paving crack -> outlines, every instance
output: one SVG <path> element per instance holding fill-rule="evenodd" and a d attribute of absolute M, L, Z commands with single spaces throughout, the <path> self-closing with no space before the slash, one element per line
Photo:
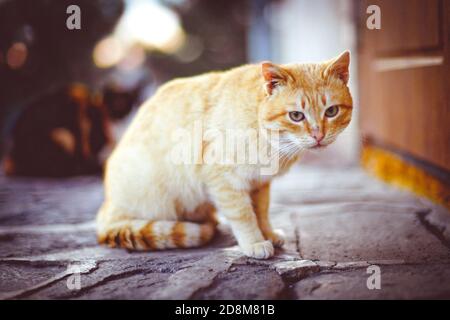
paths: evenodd
<path fill-rule="evenodd" d="M 314 292 L 315 291 L 322 287 L 322 284 L 320 283 L 315 283 L 313 287 L 309 290 L 309 295 L 312 295 Z"/>
<path fill-rule="evenodd" d="M 68 268 L 64 271 L 59 273 L 45 281 L 39 283 L 31 287 L 25 289 L 8 292 L 0 294 L 0 300 L 6 300 L 23 298 L 42 290 L 63 279 L 77 272 L 81 274 L 88 273 L 98 268 L 98 263 L 94 260 L 86 260 L 76 264 L 77 268 Z"/>
<path fill-rule="evenodd" d="M 109 282 L 113 281 L 127 278 L 138 274 L 142 274 L 142 272 L 146 270 L 145 269 L 138 269 L 122 272 L 109 275 L 94 283 L 88 286 L 83 287 L 79 290 L 75 291 L 71 291 L 71 293 L 60 297 L 58 297 L 64 299 L 71 298 L 76 298 L 81 296 L 85 294 L 90 290 L 97 287 L 101 286 Z"/>
<path fill-rule="evenodd" d="M 278 297 L 280 299 L 285 299 L 294 300 L 299 299 L 294 288 L 294 284 L 306 278 L 315 273 L 320 272 L 321 267 L 312 261 L 305 260 L 301 260 L 303 257 L 301 250 L 299 230 L 298 225 L 294 223 L 294 241 L 296 254 L 298 255 L 299 260 L 290 261 L 286 261 L 276 264 L 270 267 L 275 269 L 281 278 L 284 284 L 284 288 L 280 293 Z M 291 220 L 294 222 L 295 218 L 293 214 L 291 214 Z M 306 263 L 306 265 L 298 265 Z"/>
<path fill-rule="evenodd" d="M 416 216 L 417 216 L 419 221 L 425 229 L 439 240 L 446 248 L 450 250 L 450 242 L 443 234 L 443 230 L 437 226 L 431 223 L 427 218 L 427 216 L 431 214 L 431 210 L 426 210 L 424 211 L 420 211 L 416 212 Z"/>
<path fill-rule="evenodd" d="M 210 254 L 191 265 L 190 267 L 181 269 L 170 276 L 165 287 L 151 295 L 151 299 L 180 299 L 184 300 L 189 299 L 197 292 L 202 289 L 212 285 L 217 276 L 222 272 L 228 271 L 236 259 L 239 259 L 243 255 L 237 250 L 221 250 L 221 251 Z"/>
<path fill-rule="evenodd" d="M 215 288 L 218 284 L 219 283 L 218 278 L 225 273 L 229 272 L 234 266 L 232 263 L 228 269 L 218 273 L 215 275 L 209 284 L 200 288 L 199 288 L 190 295 L 189 298 L 190 299 L 198 300 L 198 298 L 196 297 L 201 297 L 203 293 L 207 292 L 210 289 Z"/>

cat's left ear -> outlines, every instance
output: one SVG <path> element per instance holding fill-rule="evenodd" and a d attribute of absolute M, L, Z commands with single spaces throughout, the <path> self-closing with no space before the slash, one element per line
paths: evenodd
<path fill-rule="evenodd" d="M 286 70 L 279 66 L 268 61 L 261 62 L 261 70 L 265 83 L 265 90 L 268 95 L 272 94 L 275 88 L 286 84 L 289 76 Z"/>
<path fill-rule="evenodd" d="M 337 77 L 342 80 L 345 84 L 347 84 L 349 80 L 349 73 L 350 57 L 350 53 L 349 51 L 345 51 L 335 59 L 331 60 L 327 69 L 329 75 L 333 75 Z"/>

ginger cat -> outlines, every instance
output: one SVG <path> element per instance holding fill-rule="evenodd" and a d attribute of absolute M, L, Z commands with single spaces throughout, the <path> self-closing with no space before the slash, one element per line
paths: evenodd
<path fill-rule="evenodd" d="M 266 61 L 259 65 L 247 65 L 223 72 L 215 72 L 190 78 L 174 80 L 162 86 L 153 97 L 144 103 L 117 147 L 108 160 L 105 175 L 105 200 L 98 213 L 97 220 L 98 241 L 113 247 L 120 247 L 132 250 L 153 250 L 196 247 L 205 244 L 213 238 L 216 225 L 215 215 L 216 209 L 227 219 L 242 251 L 249 257 L 264 259 L 274 256 L 274 247 L 282 246 L 284 241 L 282 232 L 273 230 L 268 217 L 269 205 L 270 181 L 276 176 L 285 172 L 298 158 L 302 151 L 330 145 L 350 122 L 352 111 L 352 98 L 348 88 L 350 54 L 345 52 L 338 57 L 324 63 L 276 65 Z M 174 144 L 172 134 L 181 128 L 189 131 L 197 121 L 207 128 L 213 128 L 221 132 L 228 130 L 248 129 L 278 133 L 277 155 L 280 161 L 279 170 L 271 175 L 261 175 L 260 164 L 248 163 L 225 164 L 195 162 L 175 165 L 172 155 Z M 218 138 L 203 136 L 198 149 L 200 158 L 206 154 Z M 250 139 L 247 147 L 258 141 Z M 260 133 L 255 139 L 263 139 Z M 267 139 L 272 144 L 272 138 Z"/>

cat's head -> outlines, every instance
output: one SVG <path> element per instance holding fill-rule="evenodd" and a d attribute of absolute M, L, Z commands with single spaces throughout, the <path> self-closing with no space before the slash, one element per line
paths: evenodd
<path fill-rule="evenodd" d="M 336 58 L 322 63 L 300 64 L 276 65 L 270 62 L 262 62 L 261 67 L 262 75 L 266 97 L 260 108 L 260 122 L 264 129 L 279 130 L 281 147 L 298 151 L 308 149 L 317 149 L 331 144 L 348 125 L 352 115 L 352 98 L 348 88 L 350 55 L 347 51 Z"/>

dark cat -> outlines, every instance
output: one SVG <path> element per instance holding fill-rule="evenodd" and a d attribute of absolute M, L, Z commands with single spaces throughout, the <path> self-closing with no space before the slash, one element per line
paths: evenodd
<path fill-rule="evenodd" d="M 58 177 L 86 174 L 94 174 L 102 172 L 103 161 L 115 143 L 111 128 L 114 123 L 128 114 L 137 101 L 140 89 L 125 90 L 112 86 L 107 87 L 101 92 L 92 92 L 83 84 L 73 84 L 47 94 L 28 105 L 21 114 L 13 127 L 7 152 L 4 162 L 5 173 L 9 175 L 39 176 Z"/>

